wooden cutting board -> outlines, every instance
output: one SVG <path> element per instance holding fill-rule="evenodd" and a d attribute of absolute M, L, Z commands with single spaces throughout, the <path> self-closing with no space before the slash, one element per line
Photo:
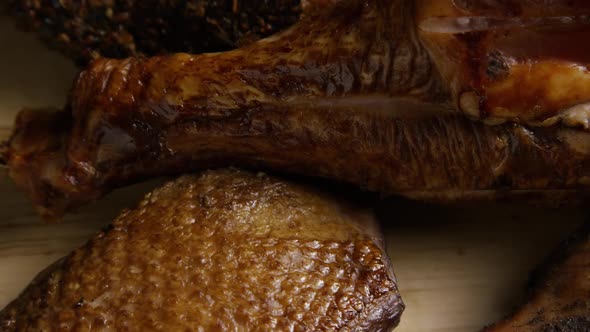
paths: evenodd
<path fill-rule="evenodd" d="M 509 205 L 432 206 L 392 199 L 378 203 L 385 212 L 380 215 L 386 234 L 388 247 L 399 281 L 399 286 L 407 307 L 398 331 L 404 332 L 443 331 L 455 332 L 475 331 L 506 314 L 521 299 L 529 273 L 553 247 L 587 217 L 583 209 L 566 209 L 556 210 L 527 207 L 517 203 Z M 31 208 L 29 203 L 7 177 L 5 168 L 0 173 L 0 308 L 16 297 L 35 275 L 52 262 L 86 241 L 125 207 L 132 207 L 144 193 L 164 180 L 156 180 L 119 190 L 100 201 L 66 217 L 62 223 L 49 225 L 41 223 Z M 23 107 L 61 106 L 76 71 L 69 60 L 48 50 L 31 35 L 15 31 L 10 20 L 0 17 L 0 131 L 0 136 L 6 136 L 17 111 Z"/>

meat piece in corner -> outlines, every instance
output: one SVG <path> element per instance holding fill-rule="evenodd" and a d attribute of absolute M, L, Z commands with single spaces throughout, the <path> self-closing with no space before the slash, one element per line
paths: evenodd
<path fill-rule="evenodd" d="M 588 223 L 549 257 L 547 261 L 534 276 L 531 295 L 527 303 L 505 320 L 485 329 L 484 332 L 504 332 L 515 331 L 526 332 L 530 331 L 553 332 L 581 332 L 590 331 L 590 223 Z"/>

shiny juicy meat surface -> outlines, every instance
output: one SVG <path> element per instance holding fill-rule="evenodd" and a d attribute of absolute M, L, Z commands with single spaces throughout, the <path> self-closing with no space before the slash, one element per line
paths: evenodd
<path fill-rule="evenodd" d="M 0 312 L 0 331 L 75 330 L 94 331 L 201 330 L 255 330 L 259 331 L 308 330 L 388 331 L 397 324 L 404 307 L 397 290 L 394 276 L 381 237 L 371 213 L 351 199 L 263 175 L 233 170 L 208 171 L 198 176 L 184 176 L 148 194 L 135 209 L 123 212 L 112 224 L 84 245 L 42 272 L 20 296 Z"/>
<path fill-rule="evenodd" d="M 590 185 L 590 135 L 588 125 L 590 92 L 589 53 L 572 36 L 583 38 L 590 32 L 590 5 L 576 1 L 503 1 L 499 8 L 487 6 L 488 1 L 340 0 L 308 13 L 290 29 L 234 51 L 211 54 L 192 55 L 186 54 L 119 60 L 98 59 L 81 73 L 74 85 L 65 110 L 56 116 L 26 111 L 17 120 L 14 134 L 2 151 L 13 178 L 28 193 L 44 215 L 54 216 L 128 183 L 163 174 L 176 174 L 205 167 L 232 165 L 301 174 L 344 181 L 371 190 L 420 198 L 452 199 L 503 194 L 508 190 L 521 193 L 574 193 Z M 538 47 L 549 42 L 561 45 L 559 49 Z M 53 123 L 39 135 L 43 123 Z"/>
<path fill-rule="evenodd" d="M 484 330 L 486 332 L 520 331 L 525 332 L 584 332 L 590 330 L 590 223 L 565 243 L 553 254 L 535 276 L 529 300 L 510 317 Z"/>
<path fill-rule="evenodd" d="M 179 52 L 197 53 L 223 51 L 236 48 L 242 43 L 246 43 L 275 33 L 291 25 L 297 21 L 302 10 L 300 0 L 220 0 L 171 0 L 126 0 L 122 1 L 102 0 L 85 1 L 21 0 L 8 0 L 7 12 L 17 18 L 21 27 L 35 31 L 52 46 L 57 48 L 81 64 L 86 64 L 89 60 L 101 56 L 119 58 L 137 55 L 152 55 Z"/>

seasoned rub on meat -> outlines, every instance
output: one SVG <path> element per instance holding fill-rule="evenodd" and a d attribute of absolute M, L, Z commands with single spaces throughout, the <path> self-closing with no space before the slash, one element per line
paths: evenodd
<path fill-rule="evenodd" d="M 483 1 L 345 0 L 311 12 L 287 30 L 237 50 L 201 55 L 180 54 L 149 58 L 96 61 L 78 76 L 65 111 L 53 120 L 47 115 L 25 111 L 17 120 L 14 135 L 3 151 L 13 178 L 28 193 L 43 214 L 53 217 L 127 183 L 164 174 L 176 174 L 206 167 L 234 165 L 282 171 L 339 180 L 384 193 L 395 193 L 415 198 L 448 199 L 503 195 L 509 190 L 516 193 L 581 197 L 577 191 L 587 191 L 590 181 L 590 94 L 589 49 L 576 40 L 590 39 L 589 1 Z M 45 122 L 56 123 L 46 138 L 28 129 Z M 560 45 L 546 49 L 539 45 Z"/>
<path fill-rule="evenodd" d="M 75 330 L 93 331 L 118 330 L 141 331 L 156 330 L 172 331 L 225 330 L 241 329 L 254 331 L 309 330 L 388 331 L 397 324 L 404 307 L 397 290 L 393 272 L 372 214 L 353 199 L 268 177 L 235 170 L 209 171 L 199 176 L 184 176 L 148 194 L 135 209 L 123 212 L 110 227 L 39 275 L 19 297 L 0 312 L 0 331 Z"/>
<path fill-rule="evenodd" d="M 590 331 L 590 222 L 576 233 L 555 252 L 534 276 L 530 297 L 526 303 L 508 318 L 484 330 L 486 332 L 506 332 L 510 331 L 529 332 L 583 332 Z"/>
<path fill-rule="evenodd" d="M 246 43 L 275 33 L 295 23 L 302 11 L 301 4 L 299 0 L 146 0 L 98 0 L 88 1 L 20 0 L 8 0 L 8 11 L 19 20 L 21 27 L 38 32 L 43 39 L 81 64 L 99 56 L 119 58 L 138 55 L 152 55 L 179 52 L 197 53 L 223 51 L 235 48 L 241 43 Z"/>

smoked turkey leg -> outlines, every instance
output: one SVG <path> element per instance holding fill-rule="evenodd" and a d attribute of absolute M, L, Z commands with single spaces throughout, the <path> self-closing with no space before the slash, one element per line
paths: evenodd
<path fill-rule="evenodd" d="M 30 196 L 45 216 L 57 216 L 68 209 L 98 197 L 116 187 L 158 175 L 175 174 L 205 167 L 232 165 L 297 173 L 349 182 L 371 190 L 415 197 L 458 198 L 513 190 L 517 192 L 576 192 L 590 184 L 590 134 L 587 130 L 590 93 L 589 52 L 570 38 L 590 36 L 590 25 L 584 18 L 590 11 L 590 4 L 582 1 L 556 1 L 542 5 L 535 1 L 512 1 L 489 7 L 490 1 L 347 0 L 309 14 L 289 30 L 234 51 L 199 55 L 180 54 L 160 57 L 119 60 L 100 59 L 82 72 L 74 85 L 64 113 L 50 114 L 26 111 L 19 116 L 14 134 L 2 151 L 13 178 Z M 564 44 L 560 49 L 539 50 L 540 43 Z"/>

